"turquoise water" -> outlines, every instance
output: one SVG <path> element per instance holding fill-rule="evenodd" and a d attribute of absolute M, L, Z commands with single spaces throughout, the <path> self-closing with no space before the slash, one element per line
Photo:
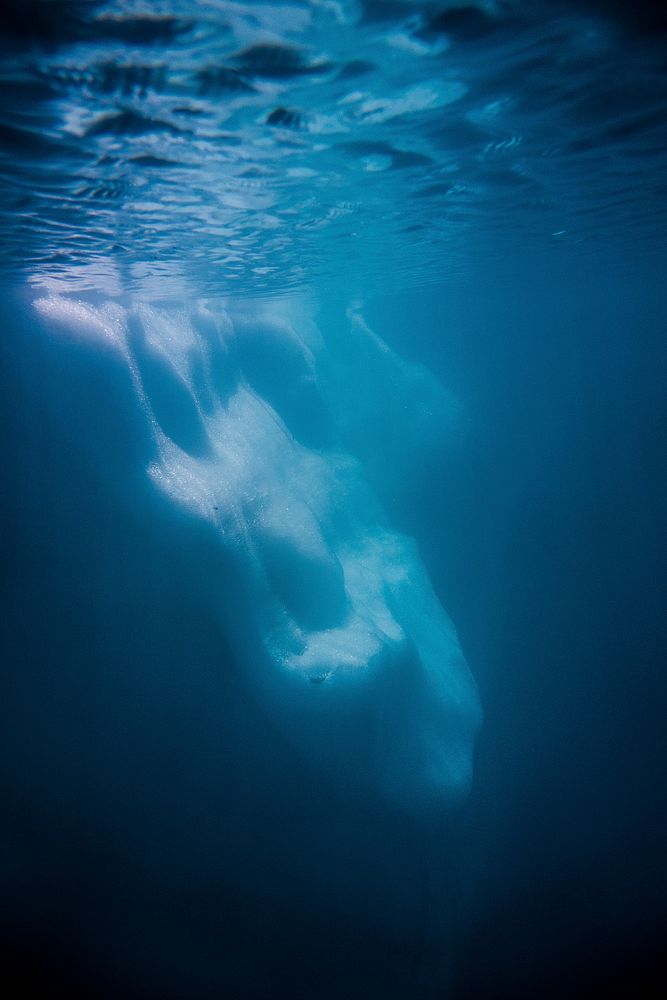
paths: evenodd
<path fill-rule="evenodd" d="M 132 998 L 507 998 L 640 995 L 660 971 L 665 894 L 664 827 L 665 326 L 667 23 L 659 5 L 566 0 L 471 3 L 329 0 L 276 3 L 33 0 L 7 4 L 0 22 L 0 167 L 3 528 L 3 960 L 27 991 Z"/>

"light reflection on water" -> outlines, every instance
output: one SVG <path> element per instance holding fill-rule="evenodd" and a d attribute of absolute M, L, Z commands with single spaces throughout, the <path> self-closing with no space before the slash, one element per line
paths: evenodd
<path fill-rule="evenodd" d="M 130 2 L 32 2 L 10 4 L 0 40 L 0 203 L 4 270 L 24 270 L 57 290 L 131 290 L 149 295 L 166 282 L 175 295 L 278 292 L 333 275 L 368 290 L 391 274 L 404 285 L 428 282 L 461 267 L 474 255 L 504 254 L 514 245 L 566 248 L 579 254 L 621 240 L 633 254 L 654 250 L 665 238 L 665 186 L 656 180 L 667 165 L 666 66 L 659 44 L 580 5 L 501 3 L 462 6 L 444 3 L 309 0 L 277 4 L 175 0 L 146 8 Z"/>

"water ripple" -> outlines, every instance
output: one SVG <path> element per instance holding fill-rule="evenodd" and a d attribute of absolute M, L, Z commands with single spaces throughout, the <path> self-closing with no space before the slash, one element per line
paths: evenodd
<path fill-rule="evenodd" d="M 170 0 L 149 14 L 139 3 L 65 0 L 14 0 L 5 6 L 0 32 L 0 213 L 3 270 L 26 271 L 39 281 L 82 289 L 119 285 L 152 288 L 157 277 L 200 294 L 279 291 L 333 275 L 370 286 L 383 281 L 389 266 L 407 283 L 429 281 L 487 247 L 495 254 L 518 243 L 545 248 L 557 241 L 581 252 L 614 241 L 644 249 L 664 242 L 667 210 L 657 181 L 667 169 L 667 67 L 658 33 L 621 7 L 605 20 L 602 4 L 496 2 L 480 4 L 309 0 L 279 4 Z"/>

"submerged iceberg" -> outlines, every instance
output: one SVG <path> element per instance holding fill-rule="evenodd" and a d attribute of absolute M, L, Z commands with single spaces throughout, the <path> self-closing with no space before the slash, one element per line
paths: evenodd
<path fill-rule="evenodd" d="M 432 587 L 416 542 L 393 528 L 382 506 L 418 479 L 423 466 L 444 451 L 459 422 L 459 406 L 424 366 L 403 361 L 368 327 L 356 305 L 325 331 L 318 327 L 314 305 L 306 299 L 215 304 L 163 309 L 144 304 L 88 303 L 48 294 L 33 303 L 44 329 L 54 343 L 104 362 L 94 401 L 95 432 L 86 457 L 145 525 L 157 520 L 164 532 L 176 518 L 207 552 L 202 590 L 225 640 L 242 666 L 243 680 L 291 746 L 351 794 L 376 796 L 397 809 L 419 816 L 451 806 L 469 789 L 474 740 L 481 720 L 477 693 L 452 623 Z"/>

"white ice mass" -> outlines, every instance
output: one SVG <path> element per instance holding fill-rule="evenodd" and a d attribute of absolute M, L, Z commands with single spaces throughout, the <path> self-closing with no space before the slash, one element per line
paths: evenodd
<path fill-rule="evenodd" d="M 129 417 L 138 437 L 150 441 L 147 467 L 137 447 L 136 476 L 119 485 L 138 518 L 152 516 L 135 483 L 141 479 L 166 499 L 173 515 L 207 537 L 210 573 L 200 588 L 243 669 L 244 681 L 291 744 L 332 779 L 356 794 L 380 794 L 387 803 L 413 814 L 448 806 L 468 790 L 481 708 L 452 622 L 436 597 L 415 541 L 393 530 L 383 510 L 383 497 L 408 488 L 423 466 L 456 431 L 458 404 L 423 366 L 403 362 L 368 326 L 354 306 L 336 329 L 323 333 L 315 323 L 313 306 L 303 299 L 175 309 L 113 303 L 94 305 L 52 295 L 37 299 L 35 308 L 51 334 L 78 350 L 102 352 L 116 379 L 123 368 L 123 393 L 101 401 L 95 417 L 101 427 Z M 103 452 L 93 459 L 104 467 Z"/>

